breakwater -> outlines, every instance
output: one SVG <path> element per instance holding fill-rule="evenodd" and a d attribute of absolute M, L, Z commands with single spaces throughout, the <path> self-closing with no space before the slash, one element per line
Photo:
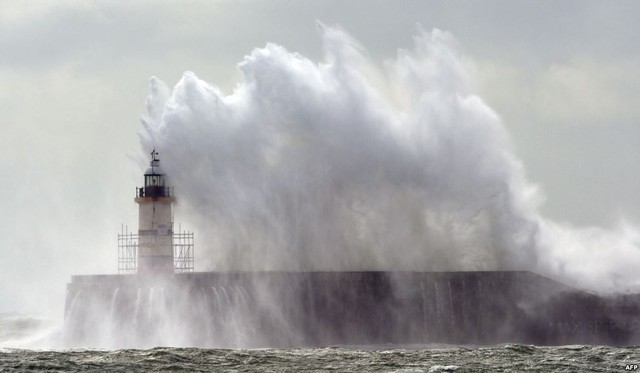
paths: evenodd
<path fill-rule="evenodd" d="M 196 272 L 157 277 L 132 275 L 107 275 L 73 276 L 67 287 L 64 335 L 65 346 L 122 347 L 181 346 L 224 347 L 288 347 L 348 345 L 448 343 L 480 345 L 504 343 L 528 343 L 541 345 L 588 344 L 631 345 L 639 342 L 640 297 L 635 295 L 605 297 L 580 291 L 531 272 L 517 271 L 444 272 Z"/>

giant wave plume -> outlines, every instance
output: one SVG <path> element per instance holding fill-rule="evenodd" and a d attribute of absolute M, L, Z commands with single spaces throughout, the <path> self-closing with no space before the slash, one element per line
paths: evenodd
<path fill-rule="evenodd" d="M 254 50 L 239 63 L 243 78 L 229 95 L 187 71 L 172 90 L 157 78 L 151 78 L 148 113 L 142 117 L 141 141 L 144 152 L 159 149 L 163 166 L 179 198 L 177 218 L 196 227 L 199 270 L 531 270 L 583 288 L 601 291 L 623 291 L 638 283 L 640 275 L 628 270 L 629 264 L 640 265 L 637 230 L 626 225 L 614 229 L 569 227 L 546 218 L 539 213 L 541 197 L 537 187 L 528 181 L 500 117 L 474 93 L 469 83 L 472 73 L 451 34 L 438 30 L 417 32 L 412 50 L 399 50 L 396 57 L 382 64 L 372 60 L 363 46 L 338 27 L 319 25 L 324 55 L 319 63 L 272 43 Z"/>

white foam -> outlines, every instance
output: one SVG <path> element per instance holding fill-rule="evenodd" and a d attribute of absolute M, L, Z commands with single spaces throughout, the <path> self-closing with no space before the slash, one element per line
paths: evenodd
<path fill-rule="evenodd" d="M 541 200 L 536 186 L 526 180 L 522 164 L 512 150 L 509 137 L 499 117 L 467 85 L 469 74 L 450 34 L 437 30 L 417 33 L 413 50 L 402 50 L 381 69 L 377 62 L 369 60 L 363 47 L 339 28 L 323 26 L 321 30 L 325 58 L 318 63 L 273 43 L 254 50 L 239 65 L 244 78 L 228 96 L 188 71 L 171 92 L 164 83 L 153 77 L 141 139 L 145 155 L 154 147 L 160 151 L 163 164 L 180 200 L 178 215 L 195 227 L 199 237 L 199 267 L 204 270 L 297 270 L 531 270 L 594 289 L 613 290 L 640 283 L 640 272 L 627 270 L 640 264 L 640 251 L 634 234 L 626 235 L 617 230 L 569 228 L 541 216 L 537 208 Z"/>

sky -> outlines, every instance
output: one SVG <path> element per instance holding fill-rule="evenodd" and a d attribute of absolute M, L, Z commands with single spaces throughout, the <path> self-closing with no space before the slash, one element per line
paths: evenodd
<path fill-rule="evenodd" d="M 481 2 L 445 1 L 108 1 L 0 1 L 0 168 L 3 203 L 0 212 L 0 312 L 43 312 L 60 313 L 65 284 L 72 274 L 109 273 L 116 272 L 117 235 L 123 223 L 135 228 L 138 207 L 133 202 L 135 187 L 141 184 L 143 171 L 135 160 L 140 151 L 138 134 L 152 75 L 173 86 L 187 70 L 229 94 L 242 77 L 237 64 L 254 49 L 273 42 L 318 62 L 322 57 L 322 45 L 316 21 L 341 27 L 363 45 L 372 60 L 380 64 L 394 58 L 399 48 L 410 48 L 417 29 L 450 31 L 473 74 L 472 88 L 501 118 L 530 182 L 536 184 L 544 198 L 540 212 L 553 219 L 575 227 L 614 226 L 622 222 L 640 227 L 640 52 L 640 3 L 633 1 L 485 1 Z"/>

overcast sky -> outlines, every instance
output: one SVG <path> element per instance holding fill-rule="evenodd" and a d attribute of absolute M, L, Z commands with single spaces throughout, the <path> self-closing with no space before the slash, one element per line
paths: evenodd
<path fill-rule="evenodd" d="M 437 28 L 451 32 L 468 62 L 475 67 L 475 91 L 499 114 L 512 137 L 516 153 L 524 163 L 529 180 L 538 185 L 546 199 L 541 211 L 548 217 L 578 226 L 610 226 L 622 219 L 640 227 L 640 25 L 640 2 L 634 1 L 285 1 L 1 1 L 0 6 L 0 191 L 4 197 L 0 214 L 0 312 L 40 309 L 42 292 L 62 297 L 70 274 L 111 273 L 116 270 L 116 237 L 122 222 L 135 228 L 137 212 L 133 199 L 142 172 L 129 156 L 138 153 L 138 117 L 143 114 L 150 76 L 157 76 L 172 87 L 188 69 L 228 94 L 242 77 L 235 65 L 254 49 L 271 41 L 315 60 L 321 59 L 321 43 L 315 20 L 344 28 L 370 52 L 371 59 L 380 63 L 393 58 L 399 48 L 410 48 L 419 23 L 426 30 Z"/>

